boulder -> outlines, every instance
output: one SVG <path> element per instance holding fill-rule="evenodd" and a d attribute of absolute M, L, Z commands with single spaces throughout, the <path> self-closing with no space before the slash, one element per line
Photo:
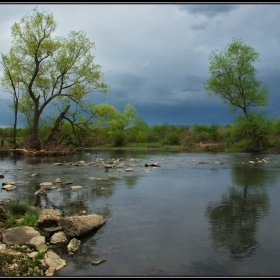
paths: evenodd
<path fill-rule="evenodd" d="M 60 231 L 55 233 L 51 236 L 50 240 L 50 244 L 56 245 L 60 245 L 67 244 L 69 242 L 66 235 L 63 231 Z"/>
<path fill-rule="evenodd" d="M 65 260 L 61 259 L 57 254 L 50 250 L 46 252 L 44 260 L 45 260 L 46 265 L 50 268 L 54 268 L 54 270 L 58 270 L 65 266 L 66 264 Z"/>
<path fill-rule="evenodd" d="M 106 219 L 103 216 L 95 214 L 90 214 L 92 215 L 80 216 L 75 216 L 63 218 L 60 219 L 60 226 L 61 224 L 63 230 L 68 237 L 72 238 L 81 236 L 86 234 L 97 228 L 101 227 L 102 225 L 106 223 Z"/>
<path fill-rule="evenodd" d="M 2 232 L 2 236 L 3 242 L 4 243 L 9 246 L 17 244 L 18 245 L 26 245 L 26 243 L 30 241 L 33 237 L 40 236 L 40 233 L 32 228 L 33 227 L 24 226 L 26 227 L 15 227 L 7 229 Z"/>
<path fill-rule="evenodd" d="M 83 188 L 83 187 L 78 185 L 76 186 L 72 186 L 71 189 L 74 190 L 78 190 Z"/>
<path fill-rule="evenodd" d="M 61 217 L 61 213 L 57 210 L 51 209 L 44 209 L 39 212 L 39 216 L 37 221 L 35 225 L 36 227 L 40 228 L 44 229 L 42 228 L 58 227 L 59 225 L 59 221 Z"/>
<path fill-rule="evenodd" d="M 46 252 L 48 250 L 48 246 L 45 243 L 45 237 L 43 236 L 35 236 L 37 237 L 33 237 L 29 242 L 26 242 L 26 246 L 27 245 L 32 248 L 36 248 L 37 251 L 42 252 Z"/>
<path fill-rule="evenodd" d="M 79 247 L 81 243 L 81 241 L 75 238 L 71 239 L 71 240 L 67 246 L 68 251 L 70 254 L 75 252 Z"/>
<path fill-rule="evenodd" d="M 16 186 L 14 185 L 9 184 L 11 185 L 6 185 L 2 186 L 2 189 L 4 189 L 8 191 L 11 191 L 16 189 Z"/>

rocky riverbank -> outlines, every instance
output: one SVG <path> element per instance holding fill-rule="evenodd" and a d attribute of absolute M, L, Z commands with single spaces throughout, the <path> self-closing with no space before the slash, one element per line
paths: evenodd
<path fill-rule="evenodd" d="M 24 146 L 16 148 L 12 148 L 11 144 L 5 145 L 3 144 L 5 143 L 1 143 L 0 148 L 0 155 L 5 156 L 25 156 L 29 157 L 40 156 L 40 157 L 57 156 L 70 154 L 74 154 L 76 151 L 76 149 L 72 147 L 63 145 L 61 144 L 56 145 L 52 144 L 41 144 L 39 149 L 32 149 L 29 147 L 24 145 Z"/>
<path fill-rule="evenodd" d="M 55 272 L 67 265 L 65 260 L 61 259 L 56 250 L 62 247 L 70 254 L 75 254 L 81 244 L 81 238 L 106 223 L 106 219 L 103 216 L 95 214 L 85 215 L 85 213 L 78 215 L 64 218 L 59 211 L 52 209 L 44 209 L 39 212 L 39 217 L 33 228 L 28 226 L 20 226 L 21 220 L 18 221 L 19 226 L 13 227 L 7 229 L 5 224 L 7 217 L 5 209 L 5 202 L 0 207 L 0 259 L 2 266 L 0 269 L 0 276 L 53 276 Z M 34 228 L 40 229 L 44 232 L 50 233 L 47 238 Z M 94 262 L 91 264 L 96 265 L 106 260 L 102 260 L 99 262 Z M 35 263 L 35 265 L 30 265 Z"/>

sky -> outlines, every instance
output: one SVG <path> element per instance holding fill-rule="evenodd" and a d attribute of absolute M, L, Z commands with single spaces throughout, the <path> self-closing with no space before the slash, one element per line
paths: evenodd
<path fill-rule="evenodd" d="M 8 54 L 12 44 L 11 27 L 35 7 L 44 8 L 53 14 L 58 26 L 54 36 L 60 36 L 67 37 L 70 31 L 84 31 L 89 39 L 95 43 L 95 63 L 101 65 L 105 80 L 111 87 L 110 93 L 105 96 L 99 93 L 94 94 L 94 103 L 100 103 L 107 102 L 123 112 L 126 105 L 131 103 L 149 125 L 161 124 L 165 122 L 176 125 L 213 124 L 224 126 L 232 123 L 234 117 L 242 112 L 230 113 L 227 106 L 222 104 L 218 97 L 208 97 L 204 88 L 204 83 L 210 78 L 209 67 L 209 56 L 212 51 L 223 51 L 233 38 L 244 40 L 245 44 L 254 48 L 260 55 L 260 61 L 254 65 L 258 72 L 257 78 L 267 86 L 269 91 L 268 97 L 269 101 L 268 106 L 263 109 L 270 116 L 280 119 L 280 4 L 267 4 L 257 3 L 253 4 L 175 3 L 155 3 L 111 4 L 85 3 L 51 4 L 38 2 L 31 4 L 0 4 L 1 27 L 0 32 L 0 54 Z M 13 126 L 13 114 L 7 105 L 13 100 L 0 87 L 0 126 Z M 0 64 L 0 80 L 4 69 Z"/>

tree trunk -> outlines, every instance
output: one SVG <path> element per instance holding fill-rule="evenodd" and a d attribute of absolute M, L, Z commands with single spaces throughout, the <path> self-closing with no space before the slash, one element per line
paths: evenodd
<path fill-rule="evenodd" d="M 47 140 L 47 144 L 48 142 L 52 142 L 54 140 L 54 136 L 56 132 L 57 132 L 62 121 L 64 117 L 70 108 L 70 105 L 68 105 L 56 120 L 53 128 L 50 135 Z"/>
<path fill-rule="evenodd" d="M 264 141 L 263 137 L 259 137 L 258 140 L 258 145 L 259 151 L 262 151 L 264 148 Z"/>
<path fill-rule="evenodd" d="M 14 99 L 15 111 L 15 118 L 14 122 L 13 135 L 14 149 L 18 148 L 17 147 L 17 126 L 18 110 L 18 97 L 15 93 Z"/>
<path fill-rule="evenodd" d="M 38 133 L 39 119 L 40 115 L 38 107 L 39 107 L 39 104 L 36 104 L 36 103 L 40 103 L 38 102 L 35 103 L 34 113 L 33 124 L 32 130 L 31 139 L 31 140 L 29 144 L 29 147 L 32 149 L 40 150 L 41 148 L 41 142 L 38 137 Z"/>
<path fill-rule="evenodd" d="M 17 127 L 18 115 L 19 99 L 19 79 L 18 82 L 18 91 L 17 93 L 15 88 L 14 91 L 14 97 L 13 95 L 14 99 L 15 112 L 14 127 L 13 138 L 14 146 L 14 150 L 18 148 L 17 141 Z"/>

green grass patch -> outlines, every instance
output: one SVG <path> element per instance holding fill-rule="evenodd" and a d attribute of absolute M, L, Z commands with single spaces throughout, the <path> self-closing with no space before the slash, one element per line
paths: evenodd
<path fill-rule="evenodd" d="M 36 227 L 35 226 L 39 216 L 39 212 L 36 208 L 32 208 L 24 201 L 19 200 L 15 200 L 10 202 L 6 204 L 5 209 L 7 217 L 6 224 L 6 228 L 18 227 L 22 227 L 27 226 L 32 227 L 36 230 L 43 236 L 45 236 L 45 238 L 49 238 L 50 237 L 50 233 Z"/>

